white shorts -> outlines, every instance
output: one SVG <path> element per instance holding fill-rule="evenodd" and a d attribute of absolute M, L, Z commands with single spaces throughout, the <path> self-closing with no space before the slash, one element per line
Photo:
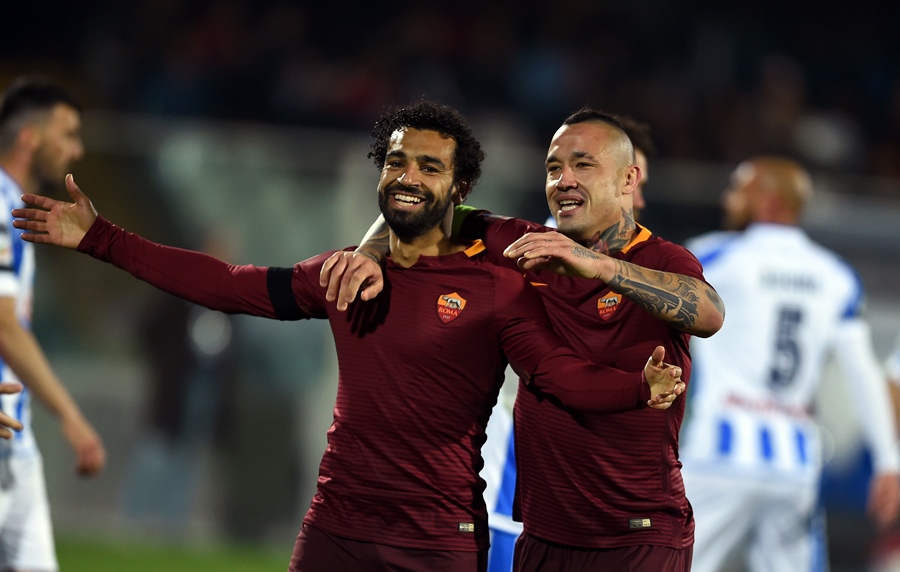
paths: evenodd
<path fill-rule="evenodd" d="M 58 569 L 41 455 L 37 454 L 26 456 L 14 456 L 10 459 L 14 482 L 11 489 L 0 491 L 0 570 L 8 569 L 47 572 L 56 572 Z"/>
<path fill-rule="evenodd" d="M 786 485 L 777 479 L 767 480 L 745 479 L 712 474 L 685 467 L 682 471 L 687 496 L 693 508 L 695 521 L 695 538 L 692 567 L 692 572 L 714 572 L 722 569 L 723 564 L 742 560 L 750 571 L 799 571 L 822 570 L 818 565 L 821 558 L 822 525 L 816 519 L 817 490 L 815 486 Z"/>

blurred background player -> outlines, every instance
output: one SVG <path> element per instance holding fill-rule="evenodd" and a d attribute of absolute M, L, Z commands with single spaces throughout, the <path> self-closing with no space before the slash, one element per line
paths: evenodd
<path fill-rule="evenodd" d="M 2 362 L 2 379 L 22 381 L 23 392 L 0 397 L 3 412 L 16 418 L 25 426 L 12 440 L 0 442 L 0 447 L 8 448 L 0 456 L 5 466 L 0 479 L 0 569 L 20 571 L 56 571 L 57 565 L 41 457 L 31 427 L 30 400 L 34 394 L 59 421 L 62 432 L 75 452 L 77 473 L 89 476 L 99 474 L 105 463 L 105 453 L 101 440 L 54 372 L 30 329 L 35 258 L 33 246 L 20 240 L 21 231 L 12 228 L 10 210 L 23 205 L 20 198 L 23 193 L 43 193 L 54 186 L 58 188 L 69 169 L 83 154 L 79 106 L 70 95 L 57 85 L 40 78 L 22 78 L 13 83 L 6 91 L 0 104 L 0 258 L 0 358 Z"/>
<path fill-rule="evenodd" d="M 719 571 L 733 550 L 740 550 L 750 571 L 822 570 L 824 554 L 816 546 L 823 533 L 815 515 L 821 462 L 820 443 L 813 408 L 826 359 L 833 350 L 843 368 L 857 412 L 874 455 L 875 472 L 868 505 L 871 517 L 882 527 L 895 520 L 900 504 L 900 465 L 886 384 L 871 346 L 869 326 L 863 317 L 863 288 L 854 270 L 836 255 L 811 241 L 797 223 L 813 191 L 810 175 L 797 162 L 781 157 L 757 157 L 738 165 L 722 198 L 726 227 L 738 232 L 716 232 L 693 239 L 688 245 L 702 262 L 707 279 L 715 286 L 729 311 L 723 328 L 712 338 L 692 340 L 694 374 L 681 454 L 685 486 L 697 520 L 693 572 Z"/>

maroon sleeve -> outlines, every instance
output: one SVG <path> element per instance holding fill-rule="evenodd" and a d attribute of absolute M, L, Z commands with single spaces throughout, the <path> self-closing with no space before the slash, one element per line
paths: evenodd
<path fill-rule="evenodd" d="M 643 372 L 629 373 L 607 366 L 596 364 L 577 355 L 552 331 L 543 305 L 535 289 L 517 274 L 501 271 L 497 286 L 495 304 L 500 325 L 501 346 L 516 373 L 543 393 L 554 396 L 563 406 L 574 410 L 604 413 L 613 413 L 643 408 L 650 397 L 650 388 L 643 378 Z"/>
<path fill-rule="evenodd" d="M 469 212 L 460 228 L 460 237 L 465 240 L 482 240 L 487 250 L 487 259 L 498 265 L 518 270 L 517 261 L 503 256 L 504 250 L 513 242 L 528 232 L 544 232 L 554 230 L 542 225 L 520 219 L 496 215 L 484 210 L 474 210 Z"/>
<path fill-rule="evenodd" d="M 635 258 L 634 262 L 642 266 L 668 272 L 676 273 L 696 278 L 705 281 L 701 264 L 694 254 L 682 246 L 660 238 L 654 237 L 657 242 L 656 248 L 647 248 L 646 252 L 653 253 L 650 258 L 641 257 Z M 644 248 L 654 246 L 648 242 L 646 246 L 640 245 Z M 644 251 L 639 251 L 642 255 Z"/>
<path fill-rule="evenodd" d="M 295 269 L 231 265 L 206 254 L 157 244 L 120 228 L 99 216 L 78 246 L 78 250 L 102 261 L 110 263 L 162 290 L 191 302 L 227 313 L 239 313 L 278 319 L 300 319 L 309 317 L 292 298 L 292 280 L 299 274 Z"/>

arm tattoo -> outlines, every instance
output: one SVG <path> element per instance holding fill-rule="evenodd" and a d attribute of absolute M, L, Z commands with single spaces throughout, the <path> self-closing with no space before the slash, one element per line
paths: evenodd
<path fill-rule="evenodd" d="M 586 259 L 593 260 L 598 260 L 601 258 L 591 250 L 588 249 L 579 245 L 574 247 L 571 252 L 573 256 Z"/>
<path fill-rule="evenodd" d="M 714 290 L 710 288 L 706 288 L 705 293 L 707 297 L 713 304 L 717 310 L 721 313 L 724 318 L 726 311 L 724 303 L 719 296 Z"/>
<path fill-rule="evenodd" d="M 617 260 L 615 277 L 608 283 L 611 288 L 639 305 L 652 315 L 669 322 L 679 329 L 683 330 L 690 329 L 698 319 L 698 303 L 700 299 L 699 287 L 701 283 L 695 279 L 682 275 L 651 270 Z M 709 289 L 705 294 L 710 295 Z"/>
<path fill-rule="evenodd" d="M 369 252 L 375 252 L 380 253 L 381 257 L 387 256 L 390 251 L 390 232 L 389 227 L 385 224 L 383 229 L 366 237 L 364 243 L 356 249 L 359 251 L 364 248 Z M 366 254 L 365 250 L 363 253 Z"/>

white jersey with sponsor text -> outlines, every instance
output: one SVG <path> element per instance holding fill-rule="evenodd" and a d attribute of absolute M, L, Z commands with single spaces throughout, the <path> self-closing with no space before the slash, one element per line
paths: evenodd
<path fill-rule="evenodd" d="M 703 264 L 705 278 L 717 290 L 726 307 L 725 326 L 709 339 L 692 339 L 693 375 L 688 416 L 682 442 L 682 458 L 686 468 L 720 472 L 734 476 L 786 479 L 800 485 L 812 484 L 818 477 L 821 462 L 817 429 L 811 410 L 828 351 L 842 351 L 837 341 L 842 328 L 860 319 L 863 299 L 862 287 L 853 269 L 835 254 L 811 241 L 803 231 L 790 225 L 754 224 L 743 233 L 716 233 L 697 238 L 687 245 Z"/>

